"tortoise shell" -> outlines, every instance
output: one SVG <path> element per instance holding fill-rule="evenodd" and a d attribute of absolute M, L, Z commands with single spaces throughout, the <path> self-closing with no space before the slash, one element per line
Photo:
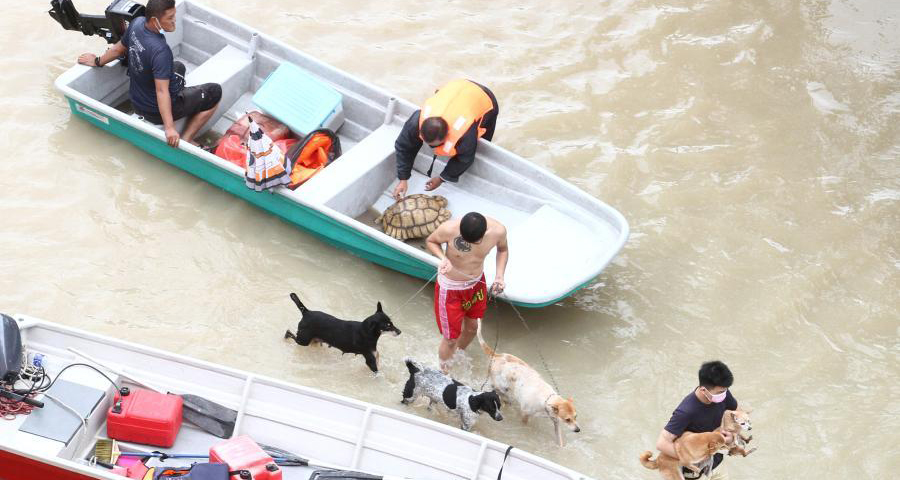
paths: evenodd
<path fill-rule="evenodd" d="M 428 237 L 441 224 L 451 218 L 451 212 L 446 209 L 448 202 L 446 198 L 438 195 L 434 196 L 423 194 L 414 194 L 405 197 L 392 205 L 385 210 L 382 216 L 376 219 L 376 223 L 380 223 L 385 233 L 390 236 L 401 241 L 409 239 Z"/>

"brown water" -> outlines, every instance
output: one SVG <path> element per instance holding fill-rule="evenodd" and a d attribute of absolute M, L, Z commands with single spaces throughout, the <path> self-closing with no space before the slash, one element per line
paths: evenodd
<path fill-rule="evenodd" d="M 674 407 L 695 385 L 697 368 L 703 360 L 721 358 L 735 371 L 735 397 L 753 407 L 756 454 L 727 461 L 732 478 L 896 478 L 900 469 L 900 340 L 900 240 L 900 1 L 574 1 L 321 2 L 214 0 L 207 4 L 414 102 L 449 78 L 464 76 L 490 85 L 502 106 L 496 142 L 549 169 L 619 209 L 631 223 L 632 237 L 611 266 L 584 290 L 552 307 L 524 311 L 530 334 L 509 306 L 488 310 L 488 337 L 500 329 L 500 350 L 515 353 L 542 370 L 537 344 L 563 393 L 575 397 L 582 429 L 563 450 L 554 446 L 549 420 L 522 426 L 515 414 L 499 424 L 483 418 L 476 431 L 600 478 L 658 478 L 637 463 L 637 454 L 651 447 Z M 310 307 L 360 319 L 380 300 L 391 313 L 419 289 L 421 282 L 346 254 L 75 118 L 52 83 L 83 51 L 101 51 L 103 41 L 60 30 L 46 15 L 47 2 L 31 1 L 5 7 L 0 23 L 4 65 L 0 72 L 0 141 L 8 154 L 0 164 L 0 310 L 25 313 L 398 408 L 406 355 L 433 361 L 438 342 L 427 288 L 394 317 L 404 334 L 381 341 L 384 375 L 372 379 L 362 362 L 326 349 L 300 349 L 280 337 L 298 318 L 287 293 L 296 291 Z M 457 370 L 462 379 L 479 385 L 486 362 L 475 348 Z M 78 2 L 84 13 L 101 13 L 105 1 Z M 414 407 L 413 412 L 448 422 L 448 418 Z"/>

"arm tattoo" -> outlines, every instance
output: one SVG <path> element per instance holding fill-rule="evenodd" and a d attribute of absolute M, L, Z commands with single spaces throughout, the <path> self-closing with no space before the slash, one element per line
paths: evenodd
<path fill-rule="evenodd" d="M 462 236 L 457 236 L 454 240 L 454 247 L 461 252 L 469 252 L 471 249 L 471 244 L 465 240 Z"/>

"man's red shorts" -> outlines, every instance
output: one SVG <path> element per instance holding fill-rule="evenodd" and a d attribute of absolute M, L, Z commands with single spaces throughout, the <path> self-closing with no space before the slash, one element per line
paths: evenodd
<path fill-rule="evenodd" d="M 458 289 L 445 288 L 440 280 L 435 284 L 434 303 L 435 316 L 438 328 L 444 337 L 451 340 L 459 337 L 464 317 L 473 319 L 482 318 L 486 310 L 487 300 L 485 278 L 483 273 L 480 280 L 468 288 Z"/>

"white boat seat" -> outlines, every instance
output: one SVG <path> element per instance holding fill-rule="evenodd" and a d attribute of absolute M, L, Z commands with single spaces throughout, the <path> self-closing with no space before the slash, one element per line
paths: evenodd
<path fill-rule="evenodd" d="M 509 282 L 507 292 L 523 296 L 540 296 L 548 284 L 553 285 L 572 278 L 589 277 L 597 259 L 590 256 L 599 250 L 596 245 L 614 241 L 613 231 L 609 236 L 592 234 L 594 226 L 565 213 L 554 206 L 544 205 L 516 225 L 508 229 L 508 241 L 514 253 L 510 258 L 505 277 L 509 279 L 529 279 L 527 283 Z M 493 281 L 495 273 L 495 258 L 496 250 L 493 250 L 485 262 L 485 274 L 489 282 Z"/>
<path fill-rule="evenodd" d="M 297 195 L 307 202 L 323 204 L 352 217 L 356 217 L 364 212 L 372 205 L 383 190 L 383 185 L 389 184 L 396 175 L 396 168 L 394 159 L 394 144 L 401 128 L 400 124 L 381 125 L 352 148 L 296 190 Z M 349 192 L 345 195 L 339 195 L 343 192 Z"/>
<path fill-rule="evenodd" d="M 194 86 L 212 82 L 220 84 L 222 88 L 222 97 L 214 114 L 208 122 L 198 131 L 197 135 L 201 135 L 233 104 L 248 90 L 252 76 L 252 60 L 247 53 L 230 45 L 226 45 L 220 51 L 186 74 L 185 79 L 185 86 Z M 175 122 L 175 126 L 179 133 L 183 129 L 186 119 L 182 118 Z M 164 127 L 160 124 L 155 124 L 159 129 Z M 144 118 L 138 115 L 132 115 L 139 118 Z"/>

